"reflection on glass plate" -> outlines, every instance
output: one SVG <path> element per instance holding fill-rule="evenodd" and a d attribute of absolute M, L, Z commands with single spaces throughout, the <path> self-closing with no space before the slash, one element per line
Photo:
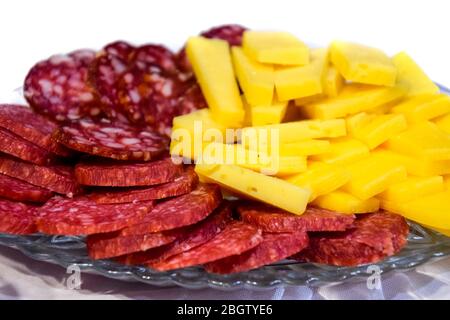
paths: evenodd
<path fill-rule="evenodd" d="M 231 275 L 218 275 L 206 273 L 201 267 L 186 268 L 169 272 L 158 272 L 141 266 L 125 266 L 109 260 L 91 260 L 87 255 L 83 237 L 48 236 L 44 235 L 18 236 L 0 234 L 0 244 L 18 249 L 31 258 L 58 264 L 65 267 L 76 264 L 84 271 L 99 274 L 112 278 L 127 281 L 138 281 L 157 286 L 172 286 L 176 285 L 188 288 L 201 288 L 208 287 L 220 289 L 235 289 L 245 287 L 269 288 L 281 285 L 310 285 L 315 286 L 346 281 L 371 275 L 367 266 L 353 267 L 335 267 L 316 264 L 304 263 L 288 260 L 248 272 Z M 414 223 L 410 223 L 411 230 L 407 245 L 400 253 L 377 264 L 383 273 L 395 270 L 407 270 L 413 268 L 434 258 L 450 255 L 450 238 L 433 231 L 424 228 Z"/>
<path fill-rule="evenodd" d="M 368 272 L 368 266 L 352 267 L 337 267 L 307 263 L 301 263 L 290 260 L 284 261 L 248 272 L 224 276 L 206 273 L 201 267 L 188 268 L 167 272 L 158 272 L 145 267 L 135 266 L 125 266 L 109 260 L 91 260 L 87 255 L 84 238 L 80 237 L 50 236 L 43 235 L 19 236 L 0 234 L 0 244 L 18 249 L 31 258 L 58 264 L 65 267 L 76 264 L 83 271 L 102 275 L 108 277 L 125 281 L 137 281 L 156 286 L 179 286 L 187 288 L 202 288 L 209 287 L 219 289 L 258 288 L 270 288 L 282 285 L 309 285 L 316 286 L 347 281 L 360 278 L 367 278 L 373 272 Z M 450 238 L 428 229 L 424 228 L 417 224 L 410 222 L 410 232 L 407 245 L 400 253 L 377 264 L 382 272 L 399 271 L 411 269 L 432 259 L 450 255 Z M 440 85 L 442 92 L 450 95 L 450 90 Z"/>

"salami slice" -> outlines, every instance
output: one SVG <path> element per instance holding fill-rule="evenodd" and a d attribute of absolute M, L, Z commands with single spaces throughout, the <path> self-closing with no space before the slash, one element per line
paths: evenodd
<path fill-rule="evenodd" d="M 41 165 L 52 163 L 53 157 L 51 153 L 26 140 L 23 139 L 7 130 L 0 128 L 0 151 L 9 154 L 25 161 Z"/>
<path fill-rule="evenodd" d="M 29 107 L 18 105 L 4 105 L 0 105 L 0 127 L 5 129 L 38 146 L 55 154 L 66 157 L 70 155 L 70 152 L 52 138 L 52 133 L 58 128 L 57 124 L 42 116 L 34 112 Z"/>
<path fill-rule="evenodd" d="M 258 246 L 239 255 L 232 256 L 206 264 L 205 268 L 208 272 L 222 274 L 229 274 L 247 271 L 279 261 L 299 252 L 308 246 L 309 239 L 306 232 L 298 232 L 294 233 L 263 233 L 263 240 Z"/>
<path fill-rule="evenodd" d="M 199 265 L 218 260 L 228 257 L 241 254 L 255 247 L 263 241 L 261 230 L 251 225 L 237 221 L 233 221 L 220 233 L 211 240 L 197 247 L 190 250 L 171 257 L 169 259 L 152 264 L 151 267 L 159 271 L 164 271 Z"/>
<path fill-rule="evenodd" d="M 72 167 L 63 165 L 41 166 L 28 163 L 5 156 L 0 156 L 0 173 L 21 180 L 25 181 L 36 186 L 50 190 L 57 193 L 64 194 L 70 197 L 76 194 L 80 193 L 81 189 L 75 179 Z"/>
<path fill-rule="evenodd" d="M 396 254 L 406 245 L 409 229 L 405 219 L 399 215 L 386 212 L 379 212 L 377 213 L 362 215 L 354 222 L 354 228 L 344 232 L 326 233 L 311 234 L 309 247 L 293 257 L 302 261 L 320 263 L 338 266 L 355 266 L 365 264 L 378 262 L 389 256 Z"/>
<path fill-rule="evenodd" d="M 0 233 L 15 234 L 22 235 L 31 234 L 36 232 L 35 217 L 35 208 L 19 202 L 14 202 L 4 199 L 0 199 Z"/>
<path fill-rule="evenodd" d="M 95 60 L 96 52 L 89 50 L 81 50 L 65 55 L 55 55 L 46 60 L 40 62 L 31 69 L 25 80 L 24 89 L 24 94 L 31 107 L 37 112 L 58 121 L 74 120 L 86 116 L 96 116 L 100 114 L 99 101 L 96 92 L 88 83 L 89 66 Z"/>
<path fill-rule="evenodd" d="M 168 231 L 155 233 L 150 233 L 142 235 L 128 236 L 121 236 L 117 233 L 96 234 L 87 237 L 87 247 L 89 256 L 93 259 L 104 259 L 116 257 L 141 251 L 147 250 L 165 245 L 174 241 L 183 234 L 186 230 L 172 230 Z"/>
<path fill-rule="evenodd" d="M 29 183 L 10 177 L 6 175 L 0 174 L 0 197 L 9 199 L 17 201 L 34 202 L 45 202 L 51 197 L 53 193 L 49 190 L 29 184 Z"/>
<path fill-rule="evenodd" d="M 343 231 L 350 227 L 355 219 L 355 215 L 344 214 L 314 207 L 308 207 L 305 213 L 301 215 L 297 215 L 289 213 L 283 210 L 260 203 L 248 203 L 238 207 L 238 211 L 243 221 L 257 226 L 266 232 L 290 232 L 313 231 Z"/>
<path fill-rule="evenodd" d="M 204 97 L 200 87 L 198 83 L 194 83 L 178 100 L 179 115 L 188 114 L 197 110 L 203 109 L 208 107 L 207 103 Z"/>
<path fill-rule="evenodd" d="M 107 204 L 101 205 L 83 197 L 76 199 L 70 199 L 59 197 L 54 197 L 43 206 L 38 209 L 38 218 L 37 225 L 39 231 L 47 234 L 62 235 L 86 235 L 112 232 L 140 222 L 143 218 L 153 207 L 153 201 L 142 202 L 135 204 Z"/>
<path fill-rule="evenodd" d="M 190 192 L 197 186 L 199 178 L 192 167 L 188 167 L 184 172 L 177 177 L 171 182 L 166 183 L 150 187 L 138 188 L 125 188 L 121 190 L 112 190 L 110 189 L 106 192 L 95 192 L 89 195 L 89 197 L 98 203 L 124 203 L 163 199 L 182 195 Z"/>
<path fill-rule="evenodd" d="M 149 186 L 173 181 L 183 170 L 182 165 L 174 163 L 170 157 L 165 159 L 149 162 L 126 163 L 108 162 L 94 160 L 82 162 L 76 165 L 75 170 L 75 175 L 79 183 L 84 185 L 97 186 L 122 187 L 135 186 Z"/>
<path fill-rule="evenodd" d="M 108 122 L 110 121 L 94 122 L 86 119 L 62 126 L 55 134 L 55 138 L 62 144 L 71 149 L 90 154 L 118 160 L 139 160 L 148 161 L 161 154 L 167 149 L 168 139 L 152 131 L 146 130 L 142 130 L 123 124 Z"/>
<path fill-rule="evenodd" d="M 230 205 L 228 202 L 223 202 L 208 218 L 192 226 L 185 228 L 186 232 L 179 237 L 173 242 L 167 245 L 153 249 L 128 255 L 120 258 L 119 262 L 131 265 L 140 265 L 145 264 L 150 265 L 157 262 L 162 261 L 171 257 L 199 246 L 215 237 L 218 234 L 230 223 L 232 219 Z"/>
<path fill-rule="evenodd" d="M 169 230 L 194 224 L 204 219 L 221 203 L 222 197 L 219 185 L 209 184 L 200 185 L 193 191 L 188 194 L 164 201 L 156 205 L 154 209 L 148 214 L 145 217 L 140 223 L 121 230 L 120 234 L 124 236 L 127 235 L 136 235 Z"/>

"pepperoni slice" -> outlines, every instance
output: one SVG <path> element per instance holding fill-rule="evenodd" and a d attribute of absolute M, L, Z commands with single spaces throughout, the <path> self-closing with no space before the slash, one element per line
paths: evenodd
<path fill-rule="evenodd" d="M 110 189 L 105 192 L 98 191 L 89 195 L 89 197 L 98 203 L 125 203 L 152 200 L 156 200 L 178 196 L 189 193 L 197 186 L 199 179 L 197 175 L 192 167 L 188 167 L 183 173 L 170 182 L 150 187 L 140 187 L 131 189 L 129 188 L 124 188 L 120 190 Z"/>
<path fill-rule="evenodd" d="M 5 156 L 0 156 L 0 173 L 17 179 L 22 180 L 39 187 L 45 188 L 57 193 L 64 194 L 70 197 L 76 194 L 80 193 L 81 189 L 74 177 L 73 168 L 69 166 L 62 165 L 42 166 L 28 163 Z"/>
<path fill-rule="evenodd" d="M 113 123 L 107 121 L 95 122 L 85 119 L 62 126 L 54 135 L 59 142 L 71 149 L 90 154 L 118 160 L 139 160 L 148 161 L 159 155 L 167 150 L 168 143 L 168 139 L 155 132 L 147 130 L 142 130 L 125 124 Z"/>
<path fill-rule="evenodd" d="M 116 231 L 137 223 L 141 221 L 147 212 L 151 210 L 153 206 L 153 201 L 142 202 L 135 204 L 97 204 L 93 201 L 86 198 L 70 199 L 59 197 L 54 197 L 43 206 L 38 209 L 38 218 L 37 225 L 39 231 L 47 234 L 62 235 L 86 235 L 111 232 Z"/>
<path fill-rule="evenodd" d="M 35 218 L 35 208 L 20 202 L 14 202 L 4 199 L 0 199 L 0 233 L 14 234 L 23 235 L 32 234 L 36 232 Z"/>
<path fill-rule="evenodd" d="M 174 229 L 194 224 L 206 218 L 222 201 L 222 194 L 218 185 L 210 184 L 208 185 L 200 185 L 194 190 L 188 194 L 164 201 L 159 203 L 155 207 L 140 223 L 124 229 L 119 233 L 123 236 L 130 235 L 137 235 Z"/>
<path fill-rule="evenodd" d="M 378 262 L 389 256 L 396 254 L 406 245 L 409 228 L 405 219 L 399 215 L 383 211 L 375 213 L 359 215 L 354 224 L 354 228 L 348 230 L 343 232 L 310 234 L 310 246 L 305 250 L 294 256 L 296 260 L 339 266 L 355 266 L 365 264 Z"/>
<path fill-rule="evenodd" d="M 165 159 L 151 162 L 125 163 L 120 163 L 111 161 L 107 162 L 101 161 L 87 161 L 77 164 L 75 170 L 75 175 L 79 183 L 84 185 L 97 186 L 123 187 L 136 186 L 144 186 L 155 185 L 173 181 L 178 175 L 182 172 L 183 168 L 181 164 L 175 164 L 170 157 Z"/>
<path fill-rule="evenodd" d="M 87 50 L 80 50 L 64 55 L 56 55 L 51 57 L 47 60 L 41 61 L 32 68 L 25 79 L 24 90 L 24 94 L 31 107 L 37 112 L 58 121 L 74 120 L 86 116 L 98 116 L 101 112 L 99 105 L 99 100 L 95 90 L 88 83 L 89 66 L 94 60 L 96 55 L 95 51 Z"/>
<path fill-rule="evenodd" d="M 159 271 L 164 271 L 199 265 L 218 260 L 228 257 L 241 254 L 259 245 L 263 240 L 261 230 L 251 225 L 237 221 L 233 221 L 220 233 L 211 240 L 197 247 L 190 250 L 171 257 L 169 259 L 152 264 L 149 266 Z"/>
<path fill-rule="evenodd" d="M 238 206 L 238 211 L 243 221 L 257 226 L 266 232 L 289 232 L 312 231 L 343 231 L 350 227 L 355 219 L 355 215 L 344 214 L 314 207 L 308 207 L 305 213 L 301 215 L 297 215 L 289 213 L 283 210 L 260 203 L 249 203 Z"/>
<path fill-rule="evenodd" d="M 306 232 L 298 232 L 294 233 L 263 233 L 263 240 L 258 246 L 239 255 L 232 256 L 206 264 L 205 267 L 206 271 L 213 273 L 226 274 L 242 272 L 247 271 L 279 261 L 299 252 L 308 246 L 308 237 Z"/>
<path fill-rule="evenodd" d="M 0 127 L 0 150 L 5 153 L 9 154 L 25 161 L 40 165 L 43 165 L 51 163 L 53 159 L 53 155 L 49 152 L 38 146 Z"/>
<path fill-rule="evenodd" d="M 87 239 L 87 247 L 89 256 L 93 259 L 103 259 L 116 257 L 141 251 L 147 250 L 165 245 L 174 241 L 184 233 L 184 230 L 173 230 L 162 232 L 131 236 L 121 236 L 116 233 L 111 233 L 91 235 Z"/>
<path fill-rule="evenodd" d="M 58 128 L 57 124 L 42 116 L 34 112 L 28 107 L 20 105 L 8 105 L 2 104 L 0 107 L 0 127 L 1 127 L 34 144 L 46 150 L 65 157 L 70 156 L 70 152 L 52 138 L 52 133 Z"/>
<path fill-rule="evenodd" d="M 222 231 L 232 220 L 230 205 L 228 202 L 223 202 L 211 215 L 204 220 L 196 224 L 189 227 L 183 228 L 186 232 L 182 236 L 178 237 L 175 241 L 167 245 L 141 252 L 137 252 L 117 259 L 119 262 L 131 265 L 140 265 L 145 264 L 150 265 L 157 262 L 162 261 L 180 253 L 188 251 L 205 243 L 213 238 Z"/>
<path fill-rule="evenodd" d="M 29 184 L 29 183 L 10 177 L 6 175 L 0 174 L 0 197 L 9 199 L 17 201 L 34 202 L 45 202 L 51 197 L 53 193 L 49 190 Z"/>

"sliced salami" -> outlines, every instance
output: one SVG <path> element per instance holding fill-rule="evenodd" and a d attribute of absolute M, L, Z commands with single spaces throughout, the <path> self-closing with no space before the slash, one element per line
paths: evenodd
<path fill-rule="evenodd" d="M 194 83 L 178 100 L 179 115 L 188 114 L 197 110 L 207 108 L 208 106 L 200 87 L 198 83 Z"/>
<path fill-rule="evenodd" d="M 150 267 L 160 271 L 164 271 L 199 265 L 218 260 L 228 257 L 241 254 L 259 245 L 263 240 L 261 230 L 249 224 L 237 221 L 233 221 L 220 233 L 211 240 L 201 245 L 190 250 L 171 257 L 166 260 L 154 263 Z"/>
<path fill-rule="evenodd" d="M 168 139 L 155 132 L 147 130 L 140 130 L 125 124 L 113 123 L 107 121 L 95 122 L 85 119 L 62 126 L 55 134 L 55 138 L 62 144 L 71 149 L 90 154 L 118 160 L 137 160 L 148 161 L 161 154 L 167 149 Z"/>
<path fill-rule="evenodd" d="M 172 230 L 163 232 L 132 236 L 121 236 L 116 233 L 96 234 L 87 237 L 87 247 L 89 256 L 93 259 L 104 259 L 116 257 L 141 251 L 147 250 L 165 245 L 174 241 L 183 234 L 186 230 Z"/>
<path fill-rule="evenodd" d="M 69 156 L 70 152 L 52 138 L 52 133 L 58 128 L 57 124 L 42 116 L 34 112 L 29 107 L 18 105 L 6 105 L 0 105 L 0 127 L 5 129 L 38 146 L 44 149 L 64 157 Z"/>
<path fill-rule="evenodd" d="M 47 189 L 60 194 L 64 194 L 70 197 L 79 193 L 80 193 L 81 189 L 75 179 L 72 167 L 63 165 L 41 166 L 20 161 L 7 156 L 0 156 L 0 173 L 17 179 L 22 180 L 39 187 Z"/>
<path fill-rule="evenodd" d="M 153 207 L 153 201 L 142 202 L 135 204 L 97 204 L 93 201 L 83 197 L 75 199 L 70 199 L 59 197 L 54 197 L 43 206 L 38 209 L 38 218 L 37 225 L 39 231 L 47 234 L 62 235 L 87 235 L 112 232 L 140 222 L 143 218 Z"/>
<path fill-rule="evenodd" d="M 299 252 L 308 246 L 309 240 L 306 232 L 298 232 L 294 233 L 264 233 L 262 242 L 254 248 L 239 255 L 232 256 L 206 264 L 205 268 L 208 272 L 222 274 L 229 274 L 247 271 L 273 263 L 277 262 Z"/>
<path fill-rule="evenodd" d="M 120 190 L 109 189 L 108 191 L 100 191 L 94 192 L 88 196 L 98 203 L 124 203 L 163 199 L 182 195 L 190 192 L 197 186 L 199 178 L 192 167 L 188 167 L 184 172 L 177 177 L 171 182 L 144 188 L 140 187 L 131 189 L 129 188 L 124 188 Z"/>
<path fill-rule="evenodd" d="M 158 203 L 155 207 L 140 223 L 121 230 L 120 234 L 124 236 L 127 235 L 136 235 L 169 230 L 194 224 L 206 218 L 222 201 L 222 194 L 218 185 L 210 184 L 200 185 L 194 190 L 188 194 L 171 199 Z"/>
<path fill-rule="evenodd" d="M 409 229 L 405 219 L 399 215 L 386 212 L 379 212 L 377 213 L 362 215 L 354 222 L 354 228 L 344 232 L 326 233 L 310 234 L 310 244 L 308 248 L 294 256 L 297 260 L 339 266 L 355 266 L 365 264 L 378 262 L 389 256 L 396 254 L 406 245 Z"/>
<path fill-rule="evenodd" d="M 74 120 L 86 116 L 98 116 L 101 112 L 99 105 L 99 100 L 96 92 L 88 83 L 89 66 L 95 60 L 96 52 L 89 50 L 79 50 L 66 55 L 55 55 L 46 60 L 40 62 L 31 69 L 25 80 L 24 89 L 25 97 L 31 106 L 35 111 L 58 121 Z"/>
<path fill-rule="evenodd" d="M 35 208 L 20 202 L 14 202 L 4 199 L 0 199 L 0 233 L 13 234 L 23 235 L 35 233 L 36 232 L 35 217 Z"/>
<path fill-rule="evenodd" d="M 186 232 L 170 244 L 153 249 L 128 255 L 122 257 L 117 261 L 131 265 L 140 265 L 145 264 L 150 265 L 157 262 L 162 261 L 180 253 L 185 252 L 205 243 L 213 238 L 223 230 L 232 220 L 230 205 L 228 202 L 223 202 L 208 218 L 192 226 L 185 228 Z"/>
<path fill-rule="evenodd" d="M 126 163 L 108 162 L 94 160 L 82 162 L 76 165 L 75 170 L 75 175 L 77 180 L 80 184 L 92 186 L 122 187 L 145 186 L 156 185 L 173 181 L 178 175 L 182 173 L 183 169 L 182 164 L 175 164 L 170 157 L 165 159 L 149 162 Z"/>
<path fill-rule="evenodd" d="M 36 186 L 30 184 L 24 181 L 13 178 L 6 175 L 0 174 L 0 197 L 9 199 L 17 201 L 32 202 L 46 202 L 53 194 L 50 190 L 46 189 Z"/>
<path fill-rule="evenodd" d="M 248 203 L 239 206 L 238 211 L 242 220 L 246 222 L 257 226 L 266 232 L 289 232 L 322 231 L 343 231 L 350 227 L 355 219 L 354 215 L 340 213 L 314 207 L 308 207 L 305 213 L 301 215 L 297 215 L 289 213 L 283 210 L 260 203 Z"/>

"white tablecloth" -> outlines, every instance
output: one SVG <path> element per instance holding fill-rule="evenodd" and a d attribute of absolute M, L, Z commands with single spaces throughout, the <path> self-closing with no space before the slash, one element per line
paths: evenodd
<path fill-rule="evenodd" d="M 392 272 L 382 276 L 381 289 L 368 289 L 365 281 L 335 285 L 317 288 L 311 288 L 306 286 L 294 287 L 283 287 L 267 290 L 240 290 L 228 292 L 210 289 L 190 290 L 176 287 L 166 288 L 158 288 L 143 284 L 123 282 L 89 274 L 81 274 L 81 285 L 79 290 L 68 289 L 66 284 L 69 276 L 64 268 L 51 264 L 30 259 L 17 250 L 0 246 L 0 299 L 184 299 L 218 299 L 222 300 L 237 299 L 400 299 L 450 299 L 450 258 L 443 259 L 420 266 L 415 271 L 401 272 Z"/>

